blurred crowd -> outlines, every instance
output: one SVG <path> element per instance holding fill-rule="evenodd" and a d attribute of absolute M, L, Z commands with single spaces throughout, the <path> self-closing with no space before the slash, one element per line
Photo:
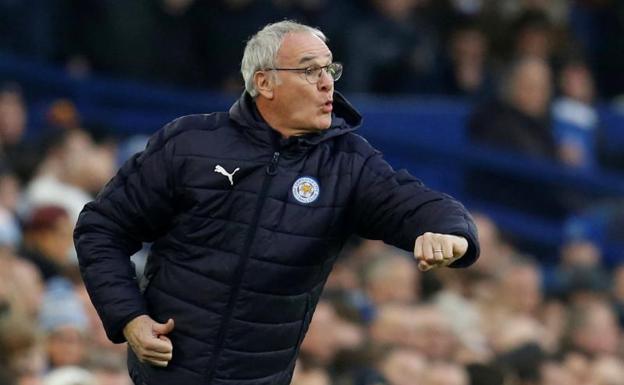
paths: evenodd
<path fill-rule="evenodd" d="M 624 1 L 611 0 L 228 0 L 214 1 L 172 0 L 40 0 L 22 1 L 0 0 L 0 50 L 60 64 L 75 77 L 106 74 L 164 84 L 195 86 L 238 92 L 243 89 L 238 67 L 246 39 L 266 23 L 288 17 L 320 27 L 328 35 L 335 59 L 345 63 L 345 74 L 336 88 L 349 92 L 441 94 L 477 102 L 466 124 L 470 141 L 528 158 L 540 158 L 587 174 L 602 168 L 622 172 L 624 151 L 609 151 L 610 138 L 605 137 L 595 101 L 624 95 Z M 624 385 L 624 266 L 606 264 L 601 246 L 582 234 L 571 232 L 550 264 L 516 244 L 489 217 L 475 212 L 482 246 L 482 258 L 471 269 L 419 273 L 411 256 L 373 241 L 352 240 L 330 276 L 301 351 L 292 385 Z M 125 346 L 109 343 L 81 282 L 73 250 L 72 229 L 80 210 L 107 182 L 120 164 L 147 142 L 142 136 L 118 140 L 84 122 L 72 101 L 59 99 L 48 105 L 40 127 L 29 125 L 27 96 L 17 83 L 0 84 L 0 385 L 130 385 L 125 366 Z M 580 209 L 588 203 L 569 191 L 524 184 L 509 176 L 478 170 L 469 175 L 466 188 L 475 196 L 510 207 L 561 217 Z M 142 255 L 134 256 L 140 275 Z"/>
<path fill-rule="evenodd" d="M 338 263 L 328 281 L 325 292 L 303 344 L 293 385 L 355 384 L 360 385 L 501 385 L 624 385 L 624 347 L 622 343 L 624 266 L 615 267 L 611 275 L 603 268 L 599 249 L 593 243 L 580 239 L 570 240 L 561 247 L 558 264 L 547 267 L 539 264 L 532 256 L 524 254 L 505 239 L 495 224 L 484 215 L 475 212 L 482 248 L 481 259 L 469 270 L 444 269 L 430 273 L 419 273 L 409 255 L 374 241 L 356 242 Z"/>
<path fill-rule="evenodd" d="M 345 72 L 340 89 L 350 92 L 400 93 L 432 93 L 459 96 L 487 97 L 494 92 L 509 63 L 517 59 L 530 56 L 544 60 L 553 70 L 560 71 L 570 60 L 580 64 L 596 77 L 598 96 L 611 98 L 624 93 L 624 42 L 620 37 L 624 31 L 624 6 L 617 0 L 232 0 L 207 1 L 185 0 L 140 0 L 128 2 L 109 0 L 42 0 L 20 1 L 2 0 L 0 4 L 0 49 L 64 65 L 76 76 L 84 76 L 93 71 L 163 83 L 202 87 L 240 92 L 242 85 L 238 71 L 244 45 L 249 36 L 267 23 L 286 18 L 291 18 L 321 28 L 329 37 L 335 60 L 345 62 Z"/>
<path fill-rule="evenodd" d="M 126 347 L 112 345 L 107 339 L 95 310 L 91 305 L 81 280 L 73 247 L 73 228 L 80 210 L 112 176 L 117 166 L 116 156 L 122 152 L 122 147 L 106 140 L 95 141 L 90 133 L 82 128 L 79 115 L 73 104 L 66 100 L 57 100 L 49 108 L 41 136 L 36 139 L 25 139 L 27 120 L 26 105 L 19 86 L 8 82 L 0 90 L 0 218 L 0 384 L 65 385 L 73 384 L 112 385 L 129 385 L 124 356 Z"/>
<path fill-rule="evenodd" d="M 624 264 L 607 271 L 599 247 L 586 239 L 570 239 L 562 245 L 556 263 L 547 266 L 509 242 L 498 227 L 485 215 L 474 213 L 479 231 L 482 253 L 476 265 L 467 270 L 446 269 L 424 273 L 418 271 L 412 255 L 389 247 L 378 241 L 352 240 L 332 271 L 302 346 L 292 385 L 624 385 Z M 75 201 L 80 193 L 89 198 L 90 191 L 64 177 L 65 173 L 53 174 L 42 170 L 41 178 L 49 178 L 61 194 L 47 202 L 29 194 L 33 184 L 18 190 L 10 175 L 4 174 L 1 185 L 0 246 L 0 385 L 131 385 L 125 369 L 125 346 L 110 343 L 88 298 L 71 251 Z M 97 144 L 75 141 L 60 150 L 62 157 L 71 156 L 73 151 L 97 151 Z M 23 225 L 16 227 L 10 220 L 20 217 Z M 28 209 L 20 208 L 22 201 L 28 202 Z"/>
<path fill-rule="evenodd" d="M 624 348 L 622 336 L 624 321 L 624 265 L 606 265 L 599 245 L 584 237 L 570 236 L 562 245 L 559 254 L 546 265 L 541 255 L 529 255 L 484 214 L 475 213 L 482 247 L 481 259 L 471 269 L 420 273 L 410 255 L 374 241 L 352 240 L 330 277 L 301 350 L 293 385 L 624 385 Z M 0 274 L 0 385 L 130 385 L 125 362 L 125 346 L 110 344 L 81 282 L 72 245 L 72 229 L 81 208 L 99 191 L 122 161 L 146 144 L 143 137 L 120 141 L 86 131 L 79 112 L 69 100 L 58 99 L 49 105 L 39 137 L 26 139 L 26 107 L 20 86 L 8 82 L 0 91 Z M 531 60 L 520 63 L 517 71 L 545 71 L 541 62 Z M 134 256 L 139 276 L 144 255 Z"/>

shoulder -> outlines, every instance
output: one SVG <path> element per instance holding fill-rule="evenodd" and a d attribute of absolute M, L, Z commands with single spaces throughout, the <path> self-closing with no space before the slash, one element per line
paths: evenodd
<path fill-rule="evenodd" d="M 217 130 L 218 128 L 226 126 L 229 120 L 226 113 L 222 112 L 217 112 L 208 114 L 195 114 L 182 116 L 171 121 L 166 124 L 152 135 L 149 141 L 148 148 L 149 151 L 157 151 L 166 146 L 174 144 L 184 138 L 184 141 L 191 140 L 194 138 L 205 137 L 206 133 Z"/>
<path fill-rule="evenodd" d="M 360 135 L 351 132 L 340 136 L 335 141 L 335 147 L 338 152 L 347 153 L 360 157 L 364 159 L 368 158 L 373 155 L 379 153 L 365 138 Z"/>
<path fill-rule="evenodd" d="M 221 112 L 214 112 L 216 113 L 204 114 L 196 114 L 183 116 L 173 120 L 165 125 L 162 129 L 162 135 L 164 140 L 169 140 L 179 135 L 199 131 L 212 131 L 217 129 L 226 125 L 228 121 L 227 113 Z"/>

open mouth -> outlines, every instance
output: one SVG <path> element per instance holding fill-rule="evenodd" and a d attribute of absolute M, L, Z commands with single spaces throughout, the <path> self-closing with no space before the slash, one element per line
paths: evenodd
<path fill-rule="evenodd" d="M 331 101 L 326 101 L 322 106 L 322 110 L 327 113 L 332 111 L 333 109 L 333 102 Z"/>

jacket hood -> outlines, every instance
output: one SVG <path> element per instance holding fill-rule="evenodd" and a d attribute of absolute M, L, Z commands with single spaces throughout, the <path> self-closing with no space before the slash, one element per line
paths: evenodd
<path fill-rule="evenodd" d="M 355 130 L 361 125 L 362 118 L 358 111 L 349 103 L 343 95 L 334 90 L 333 108 L 332 119 L 330 127 L 326 130 L 311 133 L 286 139 L 282 139 L 278 131 L 274 129 L 262 118 L 257 110 L 253 98 L 245 91 L 239 99 L 233 105 L 229 111 L 230 118 L 239 125 L 247 128 L 248 133 L 252 138 L 265 144 L 273 145 L 296 141 L 302 144 L 314 145 L 334 137 L 342 135 Z"/>

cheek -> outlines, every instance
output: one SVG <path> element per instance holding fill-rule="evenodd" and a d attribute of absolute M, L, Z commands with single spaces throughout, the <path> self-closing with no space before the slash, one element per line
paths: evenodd
<path fill-rule="evenodd" d="M 288 103 L 293 117 L 298 120 L 305 120 L 309 122 L 311 119 L 315 119 L 318 115 L 316 107 L 312 97 L 311 97 L 306 94 L 300 94 L 292 95 L 292 96 Z"/>

